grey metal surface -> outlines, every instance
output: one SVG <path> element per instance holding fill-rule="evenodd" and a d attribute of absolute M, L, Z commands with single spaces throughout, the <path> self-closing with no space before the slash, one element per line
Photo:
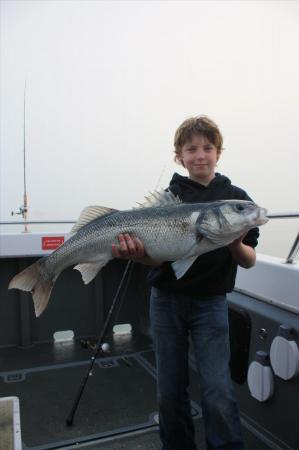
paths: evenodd
<path fill-rule="evenodd" d="M 12 395 L 16 396 L 20 399 L 22 430 L 22 438 L 27 448 L 40 450 L 45 449 L 58 448 L 64 445 L 91 440 L 155 426 L 154 415 L 156 411 L 156 390 L 155 379 L 138 362 L 134 357 L 130 357 L 130 365 L 126 364 L 120 357 L 116 359 L 117 364 L 104 368 L 96 367 L 88 383 L 74 422 L 72 427 L 66 426 L 65 420 L 77 388 L 81 381 L 85 368 L 80 365 L 69 365 L 47 369 L 40 367 L 27 372 L 25 378 L 8 382 L 4 381 L 0 382 L 0 390 L 5 396 Z"/>
<path fill-rule="evenodd" d="M 50 303 L 46 312 L 37 320 L 34 315 L 32 301 L 29 294 L 15 290 L 8 290 L 9 282 L 15 274 L 35 261 L 35 258 L 2 258 L 0 262 L 0 271 L 1 275 L 0 284 L 0 348 L 6 346 L 17 346 L 28 347 L 34 343 L 53 342 L 53 334 L 57 331 L 72 330 L 76 338 L 99 335 L 108 311 L 123 273 L 125 265 L 125 261 L 112 261 L 101 271 L 93 282 L 86 286 L 82 282 L 79 272 L 69 269 L 65 270 L 58 279 L 53 290 Z M 135 265 L 124 301 L 124 305 L 119 312 L 118 316 L 113 319 L 118 323 L 131 323 L 134 332 L 148 333 L 149 328 L 148 313 L 148 305 L 149 297 L 145 279 L 146 269 L 141 265 Z"/>
<path fill-rule="evenodd" d="M 299 447 L 299 432 L 298 428 L 299 404 L 297 400 L 299 391 L 299 375 L 292 380 L 286 381 L 280 378 L 273 373 L 274 381 L 274 392 L 272 397 L 268 400 L 264 402 L 260 402 L 251 396 L 248 385 L 246 380 L 243 384 L 236 384 L 236 390 L 238 397 L 242 416 L 249 429 L 255 433 L 257 437 L 271 448 L 276 449 L 292 449 L 297 450 Z M 251 327 L 249 347 L 249 363 L 254 361 L 256 352 L 263 351 L 269 354 L 271 345 L 274 339 L 278 334 L 280 324 L 288 325 L 294 332 L 296 342 L 299 346 L 299 324 L 297 315 L 243 294 L 234 292 L 229 294 L 228 298 L 230 306 L 237 310 L 244 311 L 249 315 Z"/>
<path fill-rule="evenodd" d="M 60 371 L 59 366 L 72 367 L 75 371 L 85 367 L 92 353 L 79 345 L 80 338 L 96 339 L 100 332 L 125 265 L 119 261 L 109 264 L 91 286 L 83 287 L 80 277 L 75 271 L 67 270 L 58 281 L 53 294 L 52 303 L 42 317 L 38 319 L 34 318 L 32 305 L 26 296 L 7 290 L 8 281 L 22 266 L 30 264 L 33 258 L 10 258 L 0 260 L 0 368 L 11 381 L 10 386 L 26 383 L 31 375 L 42 373 L 39 367 L 53 366 L 51 370 L 44 370 L 44 374 L 52 375 Z M 299 403 L 295 400 L 299 390 L 299 376 L 288 382 L 274 376 L 275 387 L 274 396 L 268 402 L 260 403 L 251 397 L 246 380 L 240 384 L 235 384 L 241 410 L 246 446 L 246 450 L 283 449 L 299 449 L 299 432 L 296 419 L 299 415 Z M 145 281 L 146 269 L 140 265 L 134 274 L 121 310 L 117 319 L 118 323 L 131 323 L 133 331 L 129 338 L 110 336 L 111 357 L 140 353 L 136 360 L 146 378 L 150 377 L 154 387 L 155 377 L 155 366 L 151 346 L 148 311 L 149 307 L 148 289 Z M 257 350 L 268 352 L 281 324 L 285 324 L 294 329 L 297 345 L 299 334 L 298 316 L 292 313 L 243 294 L 235 292 L 228 296 L 229 306 L 235 310 L 244 310 L 250 319 L 249 362 L 253 360 Z M 72 329 L 75 335 L 74 345 L 53 344 L 53 332 Z M 199 402 L 199 393 L 195 371 L 191 370 L 191 388 L 192 398 Z M 62 389 L 64 403 L 72 400 L 72 394 L 65 395 Z M 118 435 L 113 436 L 118 445 L 125 445 L 125 440 L 121 441 Z M 127 445 L 128 450 L 132 444 L 131 436 Z M 144 445 L 148 445 L 150 450 L 151 441 L 145 441 Z M 48 389 L 48 383 L 43 383 L 44 389 Z M 111 395 L 112 401 L 117 403 L 117 399 Z M 97 436 L 90 438 L 96 443 Z M 59 394 L 51 392 L 53 398 Z M 133 413 L 135 405 L 130 405 Z M 78 386 L 75 382 L 74 393 Z M 191 359 L 191 368 L 195 368 Z M 105 448 L 102 441 L 100 448 Z M 129 430 L 123 429 L 123 434 Z M 102 435 L 101 439 L 109 437 Z M 112 393 L 110 387 L 107 392 Z M 146 419 L 147 426 L 150 419 Z M 153 421 L 152 426 L 157 427 Z"/>

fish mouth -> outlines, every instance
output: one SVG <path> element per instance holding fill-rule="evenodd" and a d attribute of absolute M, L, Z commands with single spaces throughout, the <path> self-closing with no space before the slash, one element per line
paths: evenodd
<path fill-rule="evenodd" d="M 259 208 L 257 212 L 256 223 L 256 225 L 262 225 L 268 222 L 269 220 L 268 216 L 267 218 L 267 213 L 268 213 L 267 209 L 263 208 Z"/>

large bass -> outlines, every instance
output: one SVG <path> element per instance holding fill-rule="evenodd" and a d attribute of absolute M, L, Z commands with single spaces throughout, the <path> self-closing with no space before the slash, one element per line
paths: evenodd
<path fill-rule="evenodd" d="M 183 203 L 169 192 L 155 192 L 139 208 L 121 211 L 105 207 L 91 206 L 84 209 L 77 223 L 71 231 L 71 236 L 67 241 L 51 254 L 42 258 L 18 274 L 11 280 L 9 287 L 31 292 L 37 318 L 47 306 L 54 283 L 62 271 L 72 265 L 81 272 L 84 283 L 87 284 L 94 279 L 100 270 L 112 259 L 111 246 L 118 243 L 117 235 L 125 233 L 138 237 L 143 243 L 147 254 L 150 258 L 158 262 L 172 261 L 172 267 L 177 279 L 183 276 L 199 255 L 229 244 L 252 228 L 267 223 L 266 210 L 249 201 L 241 200 L 226 200 L 207 203 Z"/>

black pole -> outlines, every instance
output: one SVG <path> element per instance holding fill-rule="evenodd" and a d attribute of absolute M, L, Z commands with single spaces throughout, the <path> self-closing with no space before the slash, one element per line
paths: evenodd
<path fill-rule="evenodd" d="M 124 293 L 125 291 L 132 271 L 133 265 L 133 261 L 128 261 L 112 303 L 110 308 L 106 319 L 101 333 L 96 345 L 96 349 L 91 357 L 89 366 L 80 386 L 75 400 L 71 410 L 66 420 L 66 423 L 69 427 L 73 424 L 74 416 L 78 407 L 81 398 L 89 377 L 92 375 L 92 370 L 97 356 L 100 351 L 104 353 L 102 349 L 102 342 L 105 335 L 108 329 L 111 324 L 111 320 L 113 312 L 118 303 L 117 313 L 119 311 L 122 298 L 125 296 L 120 296 L 121 292 L 126 281 L 128 281 L 124 288 Z"/>

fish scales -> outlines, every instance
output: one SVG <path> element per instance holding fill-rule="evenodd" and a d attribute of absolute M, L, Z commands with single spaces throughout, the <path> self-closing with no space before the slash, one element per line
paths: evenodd
<path fill-rule="evenodd" d="M 65 258 L 71 258 L 71 263 L 74 264 L 87 258 L 97 250 L 98 252 L 105 251 L 110 252 L 111 244 L 118 242 L 117 237 L 120 233 L 129 233 L 142 239 L 148 248 L 149 252 L 156 255 L 157 251 L 152 251 L 152 239 L 156 242 L 158 249 L 167 239 L 168 245 L 176 242 L 182 233 L 182 224 L 184 224 L 184 230 L 186 230 L 186 224 L 191 222 L 187 215 L 182 216 L 182 211 L 176 208 L 159 208 L 146 208 L 146 210 L 142 210 L 124 211 L 119 213 L 115 213 L 102 218 L 96 219 L 81 230 L 67 241 L 65 249 L 61 249 L 65 254 Z M 56 264 L 56 259 L 60 257 L 60 252 L 58 248 L 57 255 L 52 254 L 46 264 L 52 264 L 51 257 L 53 255 Z M 189 216 L 191 215 L 189 207 Z"/>

